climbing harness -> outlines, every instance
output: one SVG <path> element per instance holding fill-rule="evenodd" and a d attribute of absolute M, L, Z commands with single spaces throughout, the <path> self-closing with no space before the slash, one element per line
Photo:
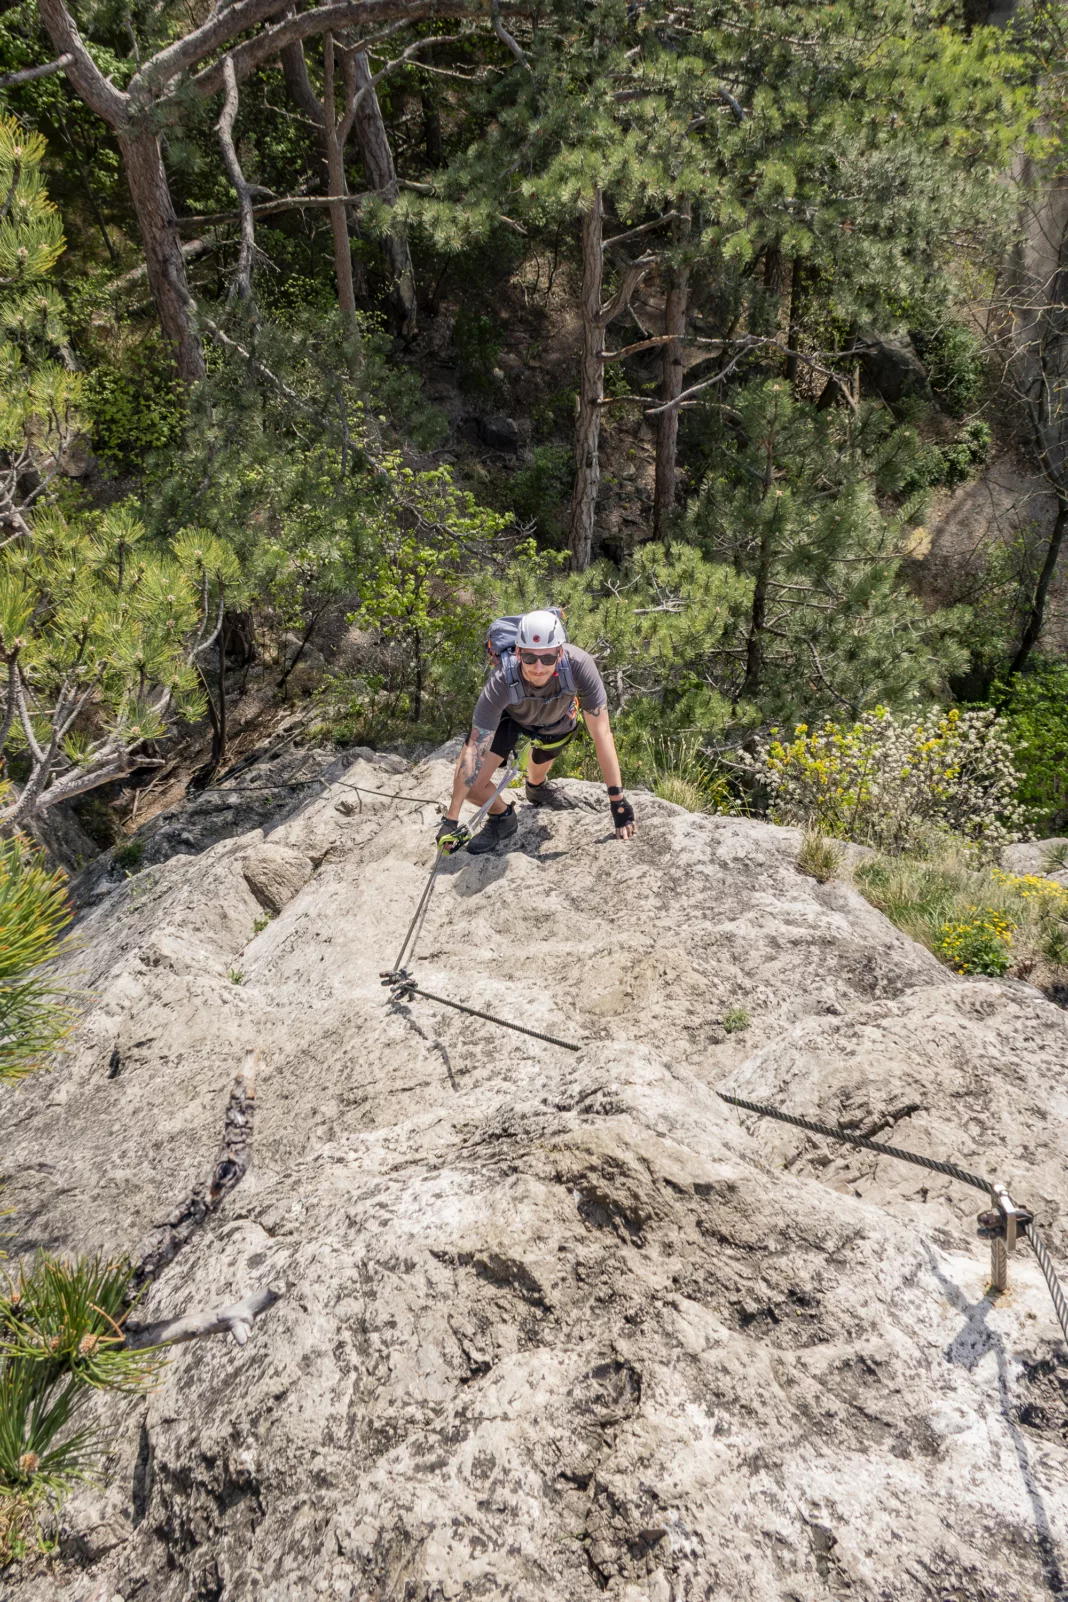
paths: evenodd
<path fill-rule="evenodd" d="M 485 815 L 520 772 L 521 761 L 517 753 L 507 766 L 493 793 L 466 824 L 457 824 L 455 830 L 438 838 L 436 856 L 393 967 L 380 973 L 383 985 L 391 990 L 390 1000 L 396 1002 L 419 997 L 572 1051 L 580 1050 L 581 1046 L 423 990 L 405 966 L 405 961 L 413 961 L 438 874 L 447 856 L 466 847 Z"/>
<path fill-rule="evenodd" d="M 1004 1185 L 988 1181 L 955 1165 L 849 1133 L 841 1128 L 818 1123 L 767 1105 L 752 1102 L 717 1090 L 716 1095 L 728 1104 L 836 1141 L 904 1161 L 944 1175 L 984 1192 L 994 1201 L 996 1207 L 978 1214 L 979 1234 L 991 1243 L 991 1286 L 997 1291 L 1006 1291 L 1008 1283 L 1008 1256 L 1013 1252 L 1021 1235 L 1032 1248 L 1047 1284 L 1066 1343 L 1068 1339 L 1068 1305 L 1046 1245 L 1034 1221 L 1034 1213 L 1013 1201 Z"/>

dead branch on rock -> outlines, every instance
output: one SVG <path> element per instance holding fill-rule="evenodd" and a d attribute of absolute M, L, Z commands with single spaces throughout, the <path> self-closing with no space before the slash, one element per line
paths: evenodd
<path fill-rule="evenodd" d="M 130 1283 L 131 1299 L 158 1276 L 211 1214 L 215 1212 L 245 1174 L 251 1160 L 256 1071 L 260 1060 L 258 1050 L 249 1047 L 233 1085 L 226 1111 L 221 1147 L 209 1179 L 194 1190 L 156 1229 L 143 1247 Z"/>
<path fill-rule="evenodd" d="M 132 1350 L 183 1343 L 206 1336 L 229 1333 L 240 1347 L 247 1343 L 255 1319 L 281 1299 L 284 1293 L 279 1286 L 268 1286 L 250 1294 L 238 1303 L 214 1311 L 189 1314 L 173 1319 L 159 1321 L 144 1325 L 126 1325 L 126 1348 Z"/>

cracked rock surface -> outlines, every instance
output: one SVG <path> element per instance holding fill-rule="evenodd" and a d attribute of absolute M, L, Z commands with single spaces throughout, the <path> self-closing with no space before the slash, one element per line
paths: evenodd
<path fill-rule="evenodd" d="M 232 1078 L 250 1044 L 262 1051 L 252 1171 L 150 1290 L 147 1318 L 224 1305 L 270 1283 L 286 1290 L 241 1349 L 222 1337 L 179 1348 L 150 1396 L 106 1405 L 117 1426 L 107 1485 L 68 1504 L 59 1559 L 0 1585 L 10 1602 L 354 1602 L 492 1598 L 523 1602 L 872 1599 L 876 1602 L 1023 1602 L 1065 1593 L 1068 1576 L 1068 1366 L 1044 1283 L 1029 1252 L 1013 1260 L 1009 1294 L 987 1295 L 989 1256 L 973 1225 L 984 1198 L 937 1177 L 735 1112 L 713 1087 L 861 1130 L 1008 1181 L 1038 1212 L 1059 1262 L 1067 1250 L 1068 1017 L 1024 985 L 956 979 L 842 883 L 820 885 L 796 871 L 798 832 L 739 819 L 700 817 L 641 795 L 637 839 L 615 842 L 600 787 L 564 781 L 576 808 L 547 817 L 519 801 L 520 831 L 503 854 L 445 862 L 411 969 L 426 989 L 582 1044 L 576 1054 L 417 999 L 391 1004 L 378 974 L 393 963 L 431 863 L 436 810 L 327 788 L 269 834 L 257 829 L 144 870 L 84 916 L 66 968 L 87 996 L 86 1015 L 65 1061 L 5 1098 L 4 1170 L 22 1248 L 128 1251 L 210 1167 Z M 416 796 L 448 794 L 448 750 L 389 783 Z M 379 788 L 382 769 L 358 760 L 344 778 Z M 752 1017 L 744 1033 L 720 1027 L 734 1007 Z"/>

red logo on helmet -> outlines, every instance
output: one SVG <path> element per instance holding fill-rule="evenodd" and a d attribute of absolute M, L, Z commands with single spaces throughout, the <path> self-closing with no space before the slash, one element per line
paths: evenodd
<path fill-rule="evenodd" d="M 533 637 L 534 643 L 540 643 L 540 635 L 535 634 Z"/>

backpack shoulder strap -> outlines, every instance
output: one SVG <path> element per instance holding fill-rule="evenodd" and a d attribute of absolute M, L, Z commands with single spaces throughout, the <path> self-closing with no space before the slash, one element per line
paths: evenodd
<path fill-rule="evenodd" d="M 500 660 L 500 667 L 504 675 L 508 691 L 508 698 L 509 704 L 514 704 L 523 699 L 525 692 L 522 685 L 520 667 L 515 649 L 503 651 Z"/>
<path fill-rule="evenodd" d="M 557 674 L 563 692 L 570 695 L 576 692 L 575 680 L 571 664 L 568 658 L 566 646 L 560 657 L 557 667 Z"/>

